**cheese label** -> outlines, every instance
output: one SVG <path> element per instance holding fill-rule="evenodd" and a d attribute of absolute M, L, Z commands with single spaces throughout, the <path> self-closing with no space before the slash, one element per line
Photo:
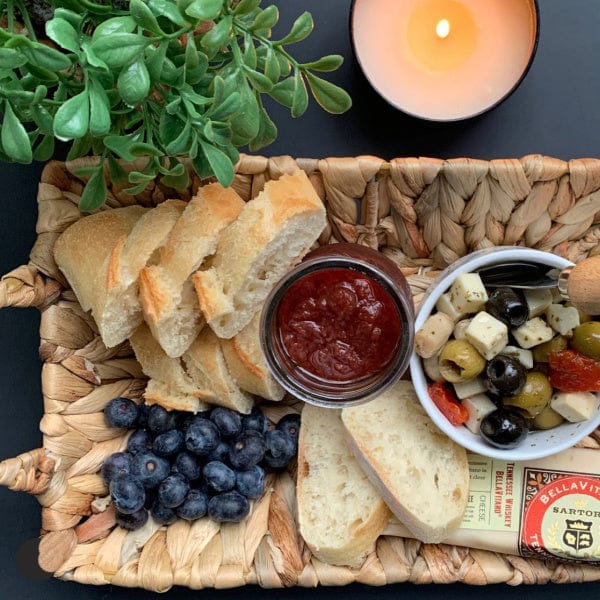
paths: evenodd
<path fill-rule="evenodd" d="M 560 558 L 589 563 L 600 563 L 600 479 L 592 476 L 537 469 L 524 469 L 524 492 L 521 524 L 519 538 L 519 552 L 523 557 L 548 558 Z"/>

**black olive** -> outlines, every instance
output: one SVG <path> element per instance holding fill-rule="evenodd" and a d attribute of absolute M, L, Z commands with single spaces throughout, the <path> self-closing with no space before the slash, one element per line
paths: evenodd
<path fill-rule="evenodd" d="M 486 368 L 486 375 L 484 379 L 485 385 L 492 394 L 504 396 L 517 394 L 525 385 L 527 373 L 526 368 L 516 359 L 510 356 L 499 354 L 488 362 Z"/>
<path fill-rule="evenodd" d="M 490 294 L 484 310 L 511 328 L 518 327 L 525 323 L 529 315 L 528 306 L 523 296 L 513 289 L 506 287 L 500 287 L 493 290 Z"/>
<path fill-rule="evenodd" d="M 518 446 L 528 434 L 528 427 L 526 419 L 517 411 L 509 409 L 500 408 L 494 411 L 483 418 L 480 427 L 480 433 L 483 439 L 491 445 L 503 449 L 509 449 Z"/>

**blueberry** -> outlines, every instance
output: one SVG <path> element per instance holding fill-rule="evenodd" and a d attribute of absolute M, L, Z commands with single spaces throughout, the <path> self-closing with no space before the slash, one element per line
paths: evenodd
<path fill-rule="evenodd" d="M 174 508 L 182 504 L 190 488 L 189 483 L 186 477 L 179 473 L 168 475 L 160 484 L 158 490 L 158 499 L 165 507 Z"/>
<path fill-rule="evenodd" d="M 232 444 L 229 451 L 229 460 L 231 465 L 237 470 L 246 470 L 257 464 L 263 459 L 266 449 L 264 437 L 258 432 L 253 430 L 243 431 L 235 440 Z"/>
<path fill-rule="evenodd" d="M 138 428 L 145 429 L 148 423 L 148 417 L 150 409 L 150 406 L 146 404 L 139 404 L 138 407 L 138 416 L 136 424 Z"/>
<path fill-rule="evenodd" d="M 207 461 L 217 461 L 227 463 L 229 459 L 229 449 L 230 447 L 228 443 L 224 441 L 220 441 L 216 448 L 211 451 L 206 458 Z"/>
<path fill-rule="evenodd" d="M 185 434 L 185 444 L 188 450 L 193 453 L 200 456 L 207 456 L 212 450 L 216 448 L 220 441 L 218 429 L 210 420 L 203 418 L 196 418 L 189 426 Z"/>
<path fill-rule="evenodd" d="M 255 406 L 251 410 L 250 414 L 246 415 L 242 418 L 242 426 L 244 430 L 255 430 L 259 432 L 264 434 L 268 431 L 269 425 L 268 419 L 264 415 L 259 407 Z"/>
<path fill-rule="evenodd" d="M 173 509 L 165 506 L 157 499 L 155 499 L 150 509 L 150 513 L 154 519 L 156 521 L 160 524 L 164 524 L 164 525 L 172 523 L 177 519 L 177 515 Z"/>
<path fill-rule="evenodd" d="M 231 439 L 238 435 L 242 429 L 242 419 L 239 413 L 227 408 L 221 407 L 215 407 L 210 414 L 210 419 L 217 427 L 219 431 L 221 439 Z"/>
<path fill-rule="evenodd" d="M 151 488 L 153 489 L 146 489 L 145 492 L 145 500 L 144 507 L 149 510 L 150 510 L 157 497 L 157 493 L 156 488 Z"/>
<path fill-rule="evenodd" d="M 143 508 L 145 500 L 145 491 L 143 485 L 136 479 L 128 475 L 123 475 L 111 481 L 109 486 L 110 494 L 116 509 L 123 514 L 132 514 Z"/>
<path fill-rule="evenodd" d="M 256 499 L 263 493 L 265 486 L 265 471 L 260 466 L 256 465 L 247 470 L 236 472 L 236 483 L 235 487 L 238 492 L 244 496 L 251 499 Z"/>
<path fill-rule="evenodd" d="M 205 493 L 198 489 L 191 489 L 188 493 L 184 502 L 175 510 L 178 517 L 188 520 L 195 520 L 201 518 L 206 514 L 208 505 L 208 499 Z"/>
<path fill-rule="evenodd" d="M 265 436 L 266 450 L 262 464 L 273 469 L 280 469 L 285 468 L 296 452 L 296 448 L 292 439 L 285 433 L 282 430 L 276 429 L 268 432 Z"/>
<path fill-rule="evenodd" d="M 148 521 L 148 511 L 144 508 L 141 509 L 132 514 L 126 514 L 118 512 L 116 514 L 116 521 L 118 525 L 127 530 L 135 530 L 140 528 Z"/>
<path fill-rule="evenodd" d="M 178 429 L 172 429 L 159 434 L 154 440 L 152 449 L 156 455 L 165 457 L 178 454 L 184 447 L 184 436 Z"/>
<path fill-rule="evenodd" d="M 165 458 L 159 457 L 151 452 L 140 452 L 133 457 L 131 465 L 131 474 L 140 481 L 145 488 L 152 488 L 158 486 L 160 482 L 168 476 L 170 471 L 170 467 L 169 463 Z"/>
<path fill-rule="evenodd" d="M 215 461 L 211 461 L 204 466 L 203 471 L 203 476 L 209 487 L 216 492 L 223 492 L 231 490 L 234 488 L 236 481 L 236 477 L 235 472 L 222 462 Z"/>
<path fill-rule="evenodd" d="M 122 398 L 117 398 L 110 401 L 106 406 L 104 410 L 105 420 L 110 426 L 122 428 L 132 428 L 136 423 L 138 417 L 139 411 L 137 404 L 130 399 Z"/>
<path fill-rule="evenodd" d="M 250 508 L 249 502 L 246 497 L 235 491 L 230 491 L 213 496 L 208 503 L 208 514 L 210 518 L 218 522 L 238 522 L 248 515 Z"/>
<path fill-rule="evenodd" d="M 152 405 L 149 410 L 148 415 L 148 429 L 154 434 L 158 434 L 171 429 L 175 429 L 177 424 L 177 418 L 175 413 L 167 411 L 161 405 Z"/>
<path fill-rule="evenodd" d="M 188 452 L 181 452 L 176 457 L 174 465 L 174 471 L 183 475 L 190 481 L 194 481 L 200 478 L 201 474 L 201 467 L 196 458 L 196 457 Z"/>
<path fill-rule="evenodd" d="M 136 454 L 141 451 L 147 451 L 152 449 L 152 440 L 147 430 L 143 429 L 138 429 L 137 431 L 133 432 L 128 441 L 127 450 L 132 454 Z"/>
<path fill-rule="evenodd" d="M 129 474 L 131 469 L 132 457 L 128 452 L 116 452 L 106 458 L 101 468 L 101 474 L 104 481 L 108 483 L 120 475 Z"/>
<path fill-rule="evenodd" d="M 300 415 L 295 413 L 290 413 L 281 418 L 277 424 L 276 429 L 280 430 L 287 434 L 294 442 L 295 446 L 297 447 L 299 437 L 300 427 Z"/>

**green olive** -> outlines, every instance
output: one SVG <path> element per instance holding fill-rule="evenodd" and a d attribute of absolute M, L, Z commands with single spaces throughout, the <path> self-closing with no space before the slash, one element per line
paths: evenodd
<path fill-rule="evenodd" d="M 548 405 L 538 414 L 533 418 L 532 423 L 535 429 L 545 430 L 554 428 L 561 424 L 565 420 L 560 414 L 555 411 Z"/>
<path fill-rule="evenodd" d="M 553 390 L 547 376 L 542 373 L 535 371 L 531 371 L 527 373 L 525 384 L 521 391 L 517 394 L 513 396 L 507 396 L 503 398 L 504 405 L 517 407 L 525 411 L 529 417 L 535 417 L 548 405 L 552 396 Z"/>
<path fill-rule="evenodd" d="M 583 354 L 596 360 L 600 360 L 600 322 L 596 321 L 590 321 L 581 324 L 574 329 L 571 344 L 572 348 Z"/>
<path fill-rule="evenodd" d="M 567 349 L 568 345 L 568 341 L 566 337 L 558 335 L 552 339 L 537 346 L 535 346 L 532 350 L 534 362 L 539 362 L 548 363 L 548 354 Z"/>
<path fill-rule="evenodd" d="M 445 380 L 452 383 L 456 383 L 469 380 L 474 378 L 482 372 L 486 365 L 486 361 L 477 351 L 474 346 L 465 339 L 459 340 L 452 340 L 446 343 L 439 355 L 439 369 L 442 376 Z"/>

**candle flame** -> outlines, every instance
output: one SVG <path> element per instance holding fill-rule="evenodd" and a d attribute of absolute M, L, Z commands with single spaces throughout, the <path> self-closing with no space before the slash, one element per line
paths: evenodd
<path fill-rule="evenodd" d="M 450 30 L 450 22 L 446 19 L 441 19 L 436 26 L 436 34 L 440 39 L 444 39 L 449 36 Z"/>

